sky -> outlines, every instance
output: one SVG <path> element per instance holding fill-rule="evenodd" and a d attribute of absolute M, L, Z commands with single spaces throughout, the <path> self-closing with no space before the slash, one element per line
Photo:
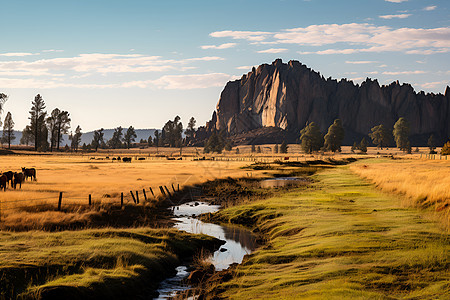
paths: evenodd
<path fill-rule="evenodd" d="M 443 93 L 450 80 L 450 1 L 446 0 L 259 0 L 199 1 L 176 0 L 141 1 L 133 0 L 21 1 L 0 0 L 0 92 L 9 95 L 1 119 L 10 111 L 16 124 L 14 129 L 21 130 L 29 123 L 28 112 L 36 94 L 42 95 L 49 113 L 56 107 L 70 112 L 74 129 L 79 124 L 84 131 L 113 127 L 161 128 L 167 120 L 179 115 L 185 126 L 192 115 L 200 126 L 209 120 L 226 83 L 239 78 L 253 67 L 280 58 L 285 62 L 297 60 L 325 76 L 339 79 L 346 78 L 360 84 L 367 77 L 377 79 L 381 85 L 397 80 L 401 83 L 410 83 L 416 91 Z"/>

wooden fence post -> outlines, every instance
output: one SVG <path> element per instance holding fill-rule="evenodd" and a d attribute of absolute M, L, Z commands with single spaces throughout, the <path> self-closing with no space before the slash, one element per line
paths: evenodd
<path fill-rule="evenodd" d="M 136 200 L 133 192 L 131 190 L 130 193 L 135 204 L 136 204 Z"/>
<path fill-rule="evenodd" d="M 178 184 L 177 189 L 178 193 L 180 190 L 180 185 Z"/>
<path fill-rule="evenodd" d="M 91 206 L 92 202 L 91 194 L 89 194 L 89 206 Z"/>
<path fill-rule="evenodd" d="M 166 196 L 166 194 L 163 187 L 161 186 L 159 186 L 161 193 L 165 198 Z"/>
<path fill-rule="evenodd" d="M 147 197 L 146 194 L 145 189 L 143 189 L 144 200 L 147 201 Z"/>
<path fill-rule="evenodd" d="M 166 187 L 168 186 L 164 186 L 165 189 L 169 197 L 173 196 L 171 195 L 169 189 Z"/>
<path fill-rule="evenodd" d="M 154 197 L 155 197 L 154 193 L 151 187 L 149 187 L 149 189 L 151 193 L 153 196 Z"/>
<path fill-rule="evenodd" d="M 60 192 L 59 196 L 58 207 L 58 211 L 62 210 L 61 209 L 62 199 L 62 194 L 64 193 Z"/>
<path fill-rule="evenodd" d="M 123 206 L 123 192 L 121 192 L 121 209 Z"/>
<path fill-rule="evenodd" d="M 174 187 L 173 183 L 171 184 L 173 192 L 175 193 L 176 191 Z"/>
<path fill-rule="evenodd" d="M 136 191 L 136 201 L 138 205 L 139 203 L 139 198 L 138 191 Z"/>

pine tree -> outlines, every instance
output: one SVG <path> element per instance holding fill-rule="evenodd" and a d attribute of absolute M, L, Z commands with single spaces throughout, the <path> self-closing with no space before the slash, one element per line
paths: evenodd
<path fill-rule="evenodd" d="M 340 119 L 336 119 L 333 123 L 329 128 L 327 133 L 324 138 L 324 146 L 326 150 L 335 152 L 337 151 L 341 151 L 341 144 L 344 138 L 344 136 L 345 132 Z"/>
<path fill-rule="evenodd" d="M 15 137 L 13 128 L 15 124 L 12 118 L 12 116 L 10 112 L 8 112 L 5 118 L 3 129 L 3 133 L 2 142 L 8 144 L 8 148 L 10 149 L 11 143 L 16 137 Z"/>
<path fill-rule="evenodd" d="M 407 120 L 402 117 L 395 123 L 393 133 L 396 144 L 396 145 L 399 149 L 403 151 L 407 151 L 408 149 L 409 138 L 408 140 L 409 132 L 409 124 Z"/>
<path fill-rule="evenodd" d="M 392 138 L 389 131 L 382 124 L 372 127 L 371 129 L 372 133 L 369 133 L 369 137 L 372 139 L 372 143 L 376 145 L 378 148 L 382 149 L 385 147 L 389 146 L 390 142 Z"/>
<path fill-rule="evenodd" d="M 280 153 L 287 153 L 288 151 L 288 146 L 286 142 L 284 141 L 283 141 L 280 147 Z"/>
<path fill-rule="evenodd" d="M 103 137 L 104 135 L 103 128 L 102 128 L 98 130 L 93 131 L 95 132 L 94 133 L 93 139 L 91 143 L 91 146 L 97 151 L 100 146 L 104 143 Z"/>
<path fill-rule="evenodd" d="M 312 152 L 320 150 L 320 149 L 323 145 L 323 138 L 317 125 L 313 122 L 306 124 L 306 126 L 301 131 L 301 137 L 300 135 L 301 144 L 302 148 L 305 153 L 312 153 Z"/>
<path fill-rule="evenodd" d="M 277 143 L 276 145 L 275 143 L 274 150 L 273 150 L 275 154 L 276 152 L 276 155 L 279 151 L 279 147 Z"/>
<path fill-rule="evenodd" d="M 133 126 L 130 126 L 127 130 L 127 131 L 124 136 L 123 140 L 125 143 L 127 147 L 128 150 L 133 142 L 134 142 L 137 135 Z"/>
<path fill-rule="evenodd" d="M 29 110 L 30 116 L 29 118 L 31 122 L 30 127 L 30 132 L 34 139 L 35 151 L 40 149 L 45 151 L 48 147 L 47 136 L 48 138 L 48 133 L 47 129 L 45 125 L 45 118 L 47 113 L 45 110 L 45 104 L 43 99 L 40 94 L 37 94 L 32 102 L 32 106 L 30 112 Z"/>
<path fill-rule="evenodd" d="M 450 155 L 450 141 L 448 141 L 448 142 L 444 144 L 441 150 L 441 155 Z"/>
<path fill-rule="evenodd" d="M 427 144 L 429 148 L 430 152 L 430 154 L 435 154 L 435 151 L 434 151 L 436 147 L 435 145 L 435 143 L 436 145 L 435 140 L 433 133 L 429 138 Z"/>
<path fill-rule="evenodd" d="M 367 146 L 368 144 L 365 138 L 363 138 L 360 143 L 358 148 L 361 152 L 366 153 L 367 153 Z"/>

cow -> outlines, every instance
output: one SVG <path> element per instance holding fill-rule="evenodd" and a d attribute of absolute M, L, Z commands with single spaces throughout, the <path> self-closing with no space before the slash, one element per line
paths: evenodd
<path fill-rule="evenodd" d="M 11 187 L 13 183 L 13 178 L 14 172 L 10 171 L 5 172 L 3 173 L 7 178 L 7 183 L 10 184 Z"/>
<path fill-rule="evenodd" d="M 131 157 L 123 157 L 122 160 L 124 162 L 131 162 Z"/>
<path fill-rule="evenodd" d="M 5 192 L 6 190 L 7 180 L 7 176 L 3 174 L 0 177 L 0 191 L 2 188 Z"/>
<path fill-rule="evenodd" d="M 26 175 L 22 172 L 16 172 L 14 173 L 14 177 L 13 186 L 15 190 L 17 188 L 15 187 L 19 184 L 20 189 L 21 187 L 21 185 L 24 180 L 25 176 Z"/>
<path fill-rule="evenodd" d="M 28 168 L 22 167 L 22 172 L 23 172 L 25 176 L 25 180 L 29 179 L 27 178 L 30 177 L 31 177 L 32 180 L 36 181 L 36 169 L 34 168 Z"/>

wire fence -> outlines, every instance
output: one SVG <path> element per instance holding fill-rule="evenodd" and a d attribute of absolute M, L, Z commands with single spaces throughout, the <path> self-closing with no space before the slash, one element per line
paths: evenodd
<path fill-rule="evenodd" d="M 180 184 L 172 184 L 161 186 L 159 186 L 156 190 L 151 187 L 147 188 L 132 189 L 127 192 L 121 192 L 120 195 L 113 197 L 92 197 L 92 194 L 88 194 L 86 197 L 74 196 L 65 197 L 63 192 L 55 192 L 55 197 L 49 197 L 31 198 L 8 201 L 0 201 L 0 223 L 4 218 L 5 212 L 16 211 L 27 211 L 39 208 L 46 207 L 46 210 L 62 211 L 65 209 L 72 207 L 79 207 L 92 208 L 101 206 L 105 208 L 112 205 L 123 207 L 125 205 L 144 205 L 147 203 L 154 201 L 158 201 L 161 199 L 171 199 L 176 193 L 180 191 Z"/>

